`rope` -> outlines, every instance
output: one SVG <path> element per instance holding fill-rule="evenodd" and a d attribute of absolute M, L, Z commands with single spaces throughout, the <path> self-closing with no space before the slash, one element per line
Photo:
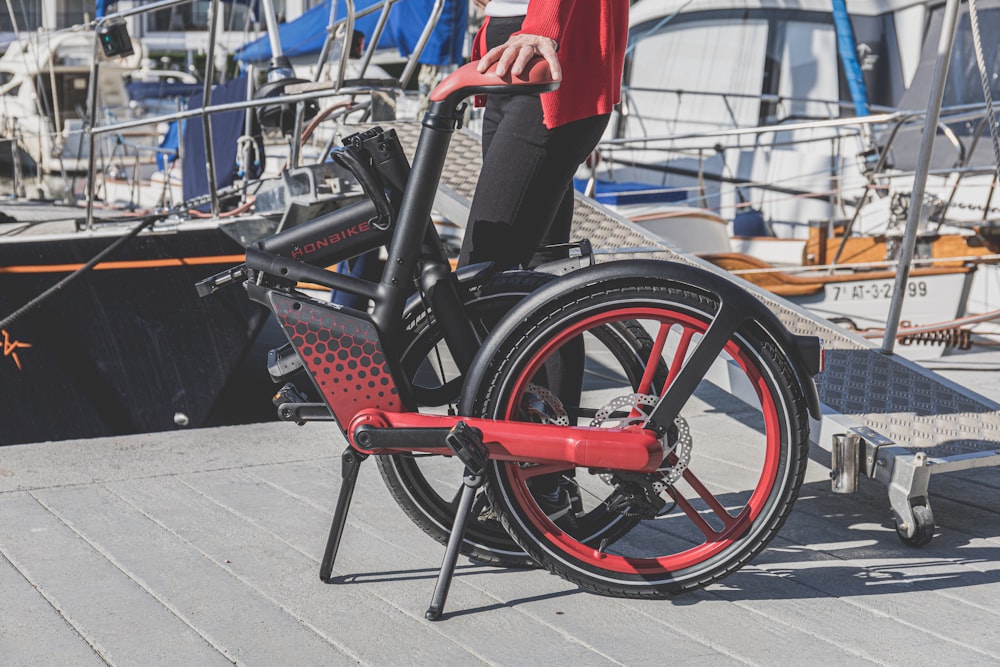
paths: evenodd
<path fill-rule="evenodd" d="M 241 178 L 251 173 L 251 166 L 259 168 L 262 167 L 261 157 L 259 147 L 255 138 L 244 134 L 239 137 L 237 141 L 237 154 L 240 158 L 241 163 L 238 175 Z"/>
<path fill-rule="evenodd" d="M 995 167 L 1000 170 L 1000 135 L 997 125 L 987 69 L 984 58 L 978 19 L 978 12 L 976 6 L 976 0 L 969 0 L 969 15 L 977 64 L 979 70 L 982 88 L 987 109 L 987 113 L 994 152 L 995 162 Z"/>
<path fill-rule="evenodd" d="M 144 229 L 150 226 L 160 219 L 160 216 L 151 216 L 134 227 L 124 236 L 120 238 L 100 252 L 84 265 L 61 280 L 33 299 L 22 306 L 2 320 L 0 320 L 0 329 L 7 328 L 29 312 L 33 310 L 91 269 L 122 245 L 136 236 Z"/>

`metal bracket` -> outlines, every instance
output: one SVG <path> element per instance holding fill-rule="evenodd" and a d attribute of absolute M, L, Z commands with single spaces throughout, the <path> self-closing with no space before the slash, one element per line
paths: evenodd
<path fill-rule="evenodd" d="M 833 493 L 848 494 L 856 492 L 861 470 L 868 476 L 886 485 L 891 509 L 895 519 L 897 532 L 904 541 L 913 540 L 913 544 L 924 543 L 918 535 L 920 529 L 918 520 L 914 517 L 913 506 L 922 506 L 930 511 L 928 491 L 929 480 L 932 470 L 932 463 L 925 452 L 913 452 L 894 443 L 889 439 L 868 428 L 859 427 L 834 435 L 831 451 L 831 475 Z"/>
<path fill-rule="evenodd" d="M 895 444 L 892 440 L 867 427 L 861 426 L 851 426 L 843 433 L 834 434 L 831 452 L 831 471 L 832 489 L 834 493 L 849 494 L 856 492 L 861 471 L 869 478 L 876 478 L 880 450 Z"/>
<path fill-rule="evenodd" d="M 891 508 L 895 517 L 897 529 L 901 536 L 908 538 L 913 537 L 917 530 L 917 524 L 912 511 L 913 506 L 920 505 L 929 508 L 928 486 L 932 467 L 925 452 L 913 453 L 902 447 L 880 447 L 876 458 L 874 478 L 886 484 Z"/>

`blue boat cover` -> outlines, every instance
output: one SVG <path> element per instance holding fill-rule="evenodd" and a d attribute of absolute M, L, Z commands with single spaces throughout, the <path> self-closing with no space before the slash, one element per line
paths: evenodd
<path fill-rule="evenodd" d="M 237 176 L 237 161 L 238 141 L 244 131 L 244 110 L 237 110 L 213 113 L 210 117 L 217 187 L 222 188 L 232 184 Z M 182 162 L 182 188 L 184 201 L 209 193 L 203 125 L 201 118 L 191 118 L 184 124 Z M 212 87 L 211 106 L 242 101 L 246 98 L 247 86 L 246 76 L 242 76 Z M 203 107 L 203 97 L 200 92 L 189 98 L 189 110 Z M 251 178 L 259 175 L 251 173 Z"/>
<path fill-rule="evenodd" d="M 682 202 L 688 198 L 687 190 L 636 182 L 616 181 L 597 179 L 594 184 L 595 186 L 593 198 L 600 203 L 616 206 L 630 204 L 669 203 Z M 585 192 L 589 183 L 588 179 L 574 178 L 574 188 L 581 192 Z"/>
<path fill-rule="evenodd" d="M 141 100 L 153 98 L 160 99 L 183 97 L 188 97 L 203 90 L 202 83 L 192 83 L 157 81 L 133 81 L 126 84 L 126 89 L 131 100 Z"/>
<path fill-rule="evenodd" d="M 180 142 L 181 128 L 180 121 L 176 121 L 169 122 L 167 130 L 157 147 L 171 153 L 162 152 L 158 152 L 156 156 L 157 167 L 159 171 L 165 171 L 168 167 L 176 158 Z"/>
<path fill-rule="evenodd" d="M 446 0 L 439 21 L 418 61 L 423 64 L 439 65 L 462 64 L 465 38 L 468 24 L 468 0 Z M 319 54 L 327 34 L 332 0 L 324 0 L 322 3 L 306 11 L 297 19 L 280 25 L 278 29 L 283 55 L 291 58 Z M 377 48 L 396 48 L 404 58 L 414 51 L 435 0 L 403 0 L 393 6 Z M 272 56 L 269 40 L 264 36 L 245 45 L 236 51 L 236 58 L 244 62 L 259 62 L 268 60 Z M 355 29 L 364 33 L 367 41 L 371 38 L 381 12 L 377 11 L 356 21 Z M 355 0 L 355 11 L 372 6 L 382 0 Z M 344 0 L 337 0 L 337 20 L 343 19 L 346 15 Z"/>

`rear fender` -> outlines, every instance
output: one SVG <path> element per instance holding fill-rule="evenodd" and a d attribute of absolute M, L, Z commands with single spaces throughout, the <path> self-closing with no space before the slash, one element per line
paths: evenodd
<path fill-rule="evenodd" d="M 569 292 L 600 283 L 628 280 L 640 280 L 644 283 L 673 284 L 705 295 L 722 303 L 727 317 L 736 327 L 747 321 L 754 321 L 781 351 L 786 354 L 801 390 L 806 398 L 810 415 L 817 420 L 821 415 L 818 393 L 812 377 L 820 371 L 822 346 L 819 337 L 792 334 L 764 304 L 740 287 L 723 276 L 695 266 L 659 260 L 625 260 L 603 263 L 567 274 L 535 291 L 518 304 L 498 325 L 485 341 L 476 356 L 468 373 L 459 414 L 470 415 L 479 388 L 485 380 L 491 364 L 504 342 L 527 317 L 550 302 L 564 297 Z"/>

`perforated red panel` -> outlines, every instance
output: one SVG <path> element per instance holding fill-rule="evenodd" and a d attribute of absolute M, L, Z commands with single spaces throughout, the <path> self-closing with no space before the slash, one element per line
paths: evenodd
<path fill-rule="evenodd" d="M 323 394 L 324 398 L 340 424 L 345 427 L 358 411 L 365 408 L 377 408 L 387 411 L 401 411 L 402 405 L 375 327 L 371 322 L 321 304 L 296 300 L 274 293 L 271 298 L 275 314 Z"/>

